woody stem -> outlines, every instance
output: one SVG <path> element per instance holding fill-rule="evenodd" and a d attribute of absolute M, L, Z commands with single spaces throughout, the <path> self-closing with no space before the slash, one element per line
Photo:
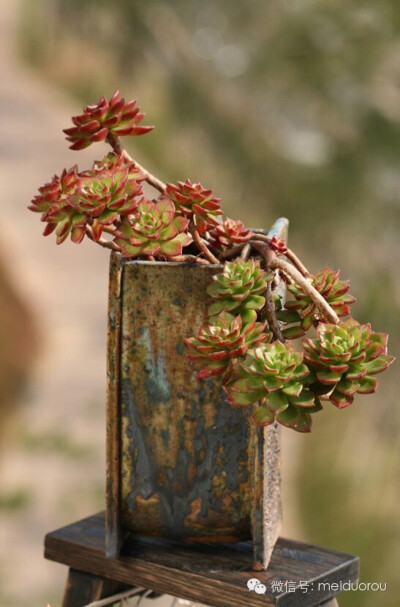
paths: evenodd
<path fill-rule="evenodd" d="M 322 296 L 304 276 L 293 265 L 278 257 L 276 255 L 267 245 L 261 242 L 253 241 L 251 243 L 253 248 L 263 255 L 267 267 L 271 269 L 276 269 L 281 271 L 292 278 L 298 286 L 300 286 L 309 296 L 316 306 L 322 318 L 334 324 L 338 324 L 340 322 L 338 316 L 332 308 Z"/>
<path fill-rule="evenodd" d="M 266 303 L 264 309 L 266 318 L 268 322 L 269 327 L 272 332 L 275 341 L 278 340 L 283 343 L 286 343 L 284 338 L 276 315 L 276 311 L 272 296 L 271 284 L 272 283 L 268 282 L 266 294 Z"/>
<path fill-rule="evenodd" d="M 128 161 L 133 162 L 138 169 L 144 176 L 147 183 L 162 193 L 164 193 L 166 186 L 162 181 L 153 175 L 135 160 L 131 157 L 129 153 L 123 148 L 119 139 L 115 134 L 109 133 L 107 136 L 107 141 L 111 146 L 114 152 L 118 155 L 123 154 Z"/>
<path fill-rule="evenodd" d="M 222 260 L 228 259 L 232 257 L 234 257 L 240 254 L 243 250 L 247 243 L 241 243 L 236 245 L 235 245 L 224 251 L 220 255 Z"/>
<path fill-rule="evenodd" d="M 307 269 L 301 261 L 297 256 L 291 249 L 287 248 L 286 252 L 283 253 L 296 268 L 305 276 L 311 276 Z M 268 244 L 273 240 L 269 237 L 263 234 L 256 233 L 252 240 L 262 241 Z"/>
<path fill-rule="evenodd" d="M 189 230 L 193 238 L 193 240 L 198 249 L 202 252 L 207 260 L 214 264 L 219 264 L 220 262 L 213 254 L 208 248 L 207 246 L 201 238 L 199 234 L 195 225 L 192 220 L 189 225 Z"/>
<path fill-rule="evenodd" d="M 249 257 L 251 251 L 251 247 L 249 243 L 247 242 L 244 246 L 240 254 L 241 259 L 242 259 L 245 261 L 247 261 Z"/>
<path fill-rule="evenodd" d="M 93 230 L 88 224 L 85 229 L 85 232 L 88 238 L 103 247 L 106 248 L 116 251 L 120 251 L 121 250 L 119 246 L 115 243 L 112 241 L 108 241 L 104 239 L 101 238 L 97 240 L 94 237 Z"/>
<path fill-rule="evenodd" d="M 209 261 L 200 257 L 196 257 L 195 255 L 185 254 L 181 255 L 174 256 L 169 258 L 169 260 L 177 262 L 192 263 L 196 263 L 204 265 L 208 265 Z"/>

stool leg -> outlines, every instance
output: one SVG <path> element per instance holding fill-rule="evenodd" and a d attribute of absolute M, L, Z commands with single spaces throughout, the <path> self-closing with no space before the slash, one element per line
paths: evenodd
<path fill-rule="evenodd" d="M 70 568 L 66 585 L 62 607 L 82 607 L 89 603 L 114 594 L 130 587 L 127 585 L 94 575 L 72 569 Z"/>

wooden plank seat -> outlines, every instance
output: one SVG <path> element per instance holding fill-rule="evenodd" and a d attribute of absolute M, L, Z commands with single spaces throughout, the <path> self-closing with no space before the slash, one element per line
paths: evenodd
<path fill-rule="evenodd" d="M 105 513 L 100 513 L 49 533 L 45 539 L 45 558 L 70 566 L 70 574 L 64 599 L 64 607 L 79 607 L 129 586 L 140 587 L 217 607 L 309 607 L 319 605 L 332 606 L 336 604 L 334 597 L 343 583 L 356 581 L 358 577 L 358 557 L 307 544 L 281 538 L 277 542 L 267 571 L 253 571 L 252 546 L 250 542 L 240 542 L 235 544 L 185 543 L 177 541 L 139 536 L 129 538 L 124 547 L 124 551 L 118 559 L 107 559 L 105 555 Z M 248 589 L 248 581 L 255 577 L 264 587 L 257 588 L 261 593 Z"/>

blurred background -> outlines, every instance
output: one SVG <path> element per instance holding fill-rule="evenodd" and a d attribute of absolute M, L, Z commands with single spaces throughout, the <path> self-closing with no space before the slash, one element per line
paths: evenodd
<path fill-rule="evenodd" d="M 61 131 L 82 107 L 119 88 L 125 98 L 137 97 L 155 131 L 147 137 L 134 140 L 130 152 L 163 180 L 190 179 L 201 182 L 222 198 L 225 213 L 255 227 L 268 227 L 278 215 L 290 218 L 290 244 L 312 271 L 330 265 L 352 280 L 351 291 L 358 299 L 351 312 L 362 322 L 371 321 L 374 330 L 390 332 L 390 353 L 400 355 L 399 221 L 400 217 L 400 14 L 397 0 L 331 2 L 274 0 L 134 0 L 2 0 L 0 7 L 1 80 L 0 85 L 1 164 L 0 251 L 0 605 L 16 607 L 59 606 L 67 569 L 42 559 L 43 534 L 104 507 L 105 363 L 108 254 L 86 241 L 79 247 L 69 242 L 58 248 L 52 237 L 42 238 L 38 216 L 25 210 L 37 188 L 66 166 L 86 167 L 107 150 L 101 143 L 77 154 L 68 150 Z M 381 378 L 378 394 L 359 399 L 352 407 L 339 412 L 329 405 L 314 420 L 314 432 L 306 437 L 284 430 L 284 535 L 361 556 L 361 581 L 387 583 L 387 592 L 347 592 L 339 597 L 342 607 L 396 607 L 400 593 L 400 515 L 400 410 L 397 403 L 396 366 Z"/>

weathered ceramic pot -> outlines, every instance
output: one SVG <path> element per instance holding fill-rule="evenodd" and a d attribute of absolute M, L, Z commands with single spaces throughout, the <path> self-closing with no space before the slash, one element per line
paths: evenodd
<path fill-rule="evenodd" d="M 202 265 L 123 260 L 119 254 L 112 253 L 110 266 L 107 431 L 107 553 L 110 558 L 117 556 L 126 533 L 167 537 L 190 541 L 235 541 L 253 539 L 255 568 L 262 569 L 266 567 L 279 532 L 280 512 L 279 429 L 275 426 L 257 429 L 244 418 L 241 410 L 232 407 L 227 403 L 219 377 L 198 381 L 196 369 L 185 355 L 184 338 L 195 334 L 205 321 L 210 299 L 206 291 L 213 275 L 221 271 L 221 265 Z M 287 222 L 281 219 L 274 227 L 274 234 L 286 235 Z"/>

